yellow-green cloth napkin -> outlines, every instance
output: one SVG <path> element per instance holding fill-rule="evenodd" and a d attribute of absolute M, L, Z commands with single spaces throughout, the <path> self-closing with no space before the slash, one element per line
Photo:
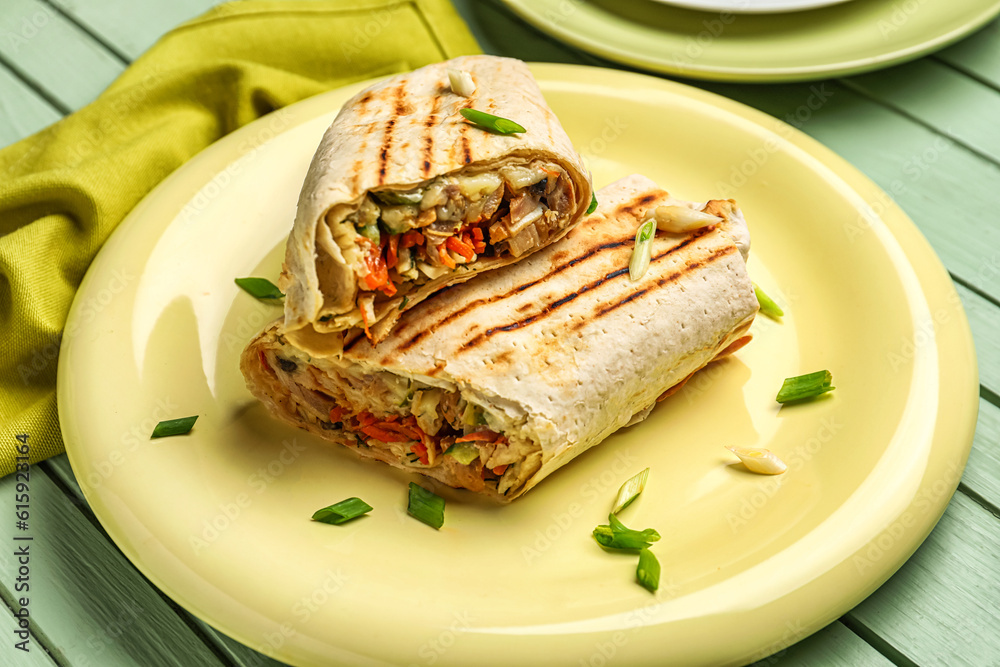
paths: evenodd
<path fill-rule="evenodd" d="M 55 390 L 58 349 L 69 307 L 83 275 L 109 234 L 146 193 L 189 158 L 224 135 L 280 107 L 350 82 L 409 69 L 480 50 L 448 0 L 248 0 L 221 6 L 167 34 L 127 70 L 97 100 L 41 132 L 0 151 L 0 423 L 0 476 L 14 471 L 20 434 L 27 435 L 32 463 L 60 453 L 64 450 L 58 423 Z"/>

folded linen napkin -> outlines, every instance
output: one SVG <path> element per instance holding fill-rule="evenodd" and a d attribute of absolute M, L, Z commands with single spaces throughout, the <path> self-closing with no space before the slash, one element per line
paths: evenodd
<path fill-rule="evenodd" d="M 0 477 L 14 470 L 19 447 L 27 439 L 32 463 L 63 452 L 55 394 L 57 359 L 67 313 L 77 288 L 93 258 L 116 226 L 147 192 L 188 159 L 224 135 L 280 107 L 350 82 L 407 70 L 458 55 L 480 52 L 476 43 L 448 0 L 249 0 L 222 5 L 167 34 L 92 103 L 38 133 L 0 151 L 0 330 Z"/>

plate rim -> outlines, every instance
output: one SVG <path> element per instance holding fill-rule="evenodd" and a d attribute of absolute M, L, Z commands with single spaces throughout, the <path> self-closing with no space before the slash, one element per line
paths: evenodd
<path fill-rule="evenodd" d="M 833 172 L 858 195 L 868 201 L 871 194 L 884 194 L 883 190 L 855 167 L 821 143 L 791 125 L 742 103 L 696 87 L 643 74 L 581 65 L 546 63 L 530 63 L 533 72 L 540 81 L 556 85 L 574 77 L 561 74 L 574 72 L 579 76 L 594 70 L 630 85 L 651 85 L 669 93 L 702 102 L 757 125 L 759 129 L 792 144 Z M 966 428 L 958 439 L 966 443 L 958 470 L 964 469 L 972 445 L 978 411 L 978 367 L 976 363 L 974 343 L 965 310 L 960 308 L 962 331 L 958 336 L 963 347 L 969 354 L 967 398 L 968 406 L 963 422 Z M 202 613 L 185 602 L 183 596 L 146 567 L 126 539 L 108 529 L 108 534 L 130 561 L 155 585 L 195 616 L 252 647 L 253 638 L 247 637 L 229 623 Z M 74 422 L 63 413 L 68 383 L 67 376 L 70 356 L 75 350 L 78 336 L 68 336 L 59 357 L 57 386 L 60 422 L 69 461 L 75 472 L 82 469 L 76 458 L 82 455 L 70 433 Z M 886 196 L 885 210 L 879 218 L 891 217 L 906 227 L 909 242 L 933 264 L 931 273 L 941 274 L 933 280 L 949 277 L 940 259 L 918 227 L 895 202 Z M 264 117 L 230 134 L 206 148 L 191 161 L 213 161 L 226 165 L 244 153 L 236 149 L 247 136 L 270 118 Z M 323 101 L 328 97 L 342 94 L 343 89 L 359 89 L 385 77 L 378 77 L 319 94 L 274 112 L 270 117 L 308 109 L 303 118 L 292 124 L 292 128 L 335 110 Z M 143 211 L 179 178 L 185 164 L 152 190 L 115 230 L 92 264 L 97 267 L 106 248 L 114 248 L 130 227 L 141 221 Z M 930 533 L 947 507 L 958 484 L 959 479 L 937 504 L 926 530 L 884 575 L 865 590 L 859 590 L 852 607 L 884 583 L 912 554 Z M 91 273 L 89 268 L 67 317 L 67 329 L 77 324 Z M 81 483 L 81 488 L 96 517 L 101 521 L 101 511 L 87 485 Z M 784 646 L 769 645 L 776 652 L 824 627 L 833 617 L 803 635 L 793 636 Z M 938 287 L 957 293 L 949 279 L 947 285 Z M 913 249 L 903 251 L 911 265 Z M 279 653 L 271 656 L 289 660 L 293 657 Z M 178 213 L 186 202 L 177 202 Z M 891 229 L 892 237 L 898 242 L 895 229 Z M 614 80 L 610 85 L 618 87 Z"/>
<path fill-rule="evenodd" d="M 960 27 L 909 47 L 889 51 L 877 57 L 840 60 L 823 65 L 780 67 L 744 67 L 737 64 L 710 66 L 694 64 L 675 65 L 666 59 L 644 57 L 641 53 L 622 48 L 617 45 L 593 40 L 567 27 L 570 21 L 548 23 L 544 17 L 531 9 L 527 0 L 500 0 L 507 9 L 536 29 L 576 48 L 611 61 L 654 73 L 667 74 L 709 81 L 744 83 L 782 82 L 789 83 L 860 74 L 904 63 L 944 48 L 975 32 L 1000 15 L 1000 0 L 992 0 L 992 5 Z M 675 5 L 675 9 L 698 12 L 698 9 Z M 807 14 L 811 9 L 805 9 L 787 14 Z M 866 0 L 851 0 L 858 3 Z"/>

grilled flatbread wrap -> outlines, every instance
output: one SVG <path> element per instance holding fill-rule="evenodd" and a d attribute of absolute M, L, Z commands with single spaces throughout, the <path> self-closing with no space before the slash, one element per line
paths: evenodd
<path fill-rule="evenodd" d="M 376 342 L 385 336 L 401 313 L 443 287 L 469 279 L 474 273 L 507 265 L 562 237 L 585 213 L 593 198 L 589 175 L 554 113 L 547 105 L 527 66 L 519 60 L 489 56 L 466 56 L 429 66 L 374 84 L 347 102 L 323 137 L 305 179 L 279 285 L 286 294 L 284 329 L 292 331 L 310 324 L 320 332 L 363 329 Z M 467 121 L 459 112 L 467 107 L 517 122 L 526 131 L 509 135 L 497 134 Z M 476 88 L 458 93 L 451 88 L 449 70 Z"/>
<path fill-rule="evenodd" d="M 644 176 L 630 176 L 599 191 L 600 206 L 563 239 L 516 264 L 442 291 L 405 313 L 390 337 L 374 347 L 363 336 L 341 349 L 311 328 L 283 333 L 275 321 L 247 346 L 240 363 L 250 390 L 278 418 L 375 459 L 504 501 L 514 500 L 555 470 L 620 428 L 645 417 L 651 407 L 706 364 L 743 346 L 758 306 L 745 266 L 750 237 L 743 216 L 732 201 L 679 202 Z M 663 204 L 707 211 L 724 219 L 722 223 L 685 234 L 656 233 L 648 272 L 631 282 L 628 269 L 636 232 L 646 212 Z"/>

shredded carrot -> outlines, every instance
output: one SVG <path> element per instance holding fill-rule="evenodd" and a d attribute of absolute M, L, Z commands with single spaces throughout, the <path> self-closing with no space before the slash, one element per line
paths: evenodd
<path fill-rule="evenodd" d="M 472 230 L 472 245 L 476 253 L 482 253 L 486 250 L 486 246 L 483 231 L 480 227 L 474 227 Z"/>
<path fill-rule="evenodd" d="M 381 291 L 389 297 L 396 295 L 397 289 L 391 279 L 387 275 L 385 283 L 378 288 Z"/>
<path fill-rule="evenodd" d="M 365 256 L 366 265 L 368 269 L 368 273 L 364 278 L 367 287 L 372 290 L 379 288 L 388 281 L 388 272 L 385 261 L 382 255 L 382 247 L 373 245 Z"/>
<path fill-rule="evenodd" d="M 413 445 L 409 450 L 419 457 L 418 460 L 424 465 L 429 465 L 429 461 L 428 450 L 424 444 L 418 443 Z"/>
<path fill-rule="evenodd" d="M 497 466 L 492 469 L 493 474 L 500 476 L 504 473 L 509 464 L 505 464 L 503 465 Z"/>
<path fill-rule="evenodd" d="M 400 244 L 402 248 L 409 248 L 413 246 L 419 246 L 424 244 L 425 240 L 423 234 L 415 230 L 411 230 L 403 234 L 401 238 Z"/>
<path fill-rule="evenodd" d="M 358 414 L 357 417 L 358 421 L 361 425 L 365 426 L 373 424 L 379 420 L 367 410 L 366 410 Z"/>
<path fill-rule="evenodd" d="M 344 414 L 346 411 L 343 407 L 336 406 L 330 410 L 329 415 L 330 420 L 334 423 L 341 422 Z"/>
<path fill-rule="evenodd" d="M 366 337 L 370 340 L 372 339 L 372 335 L 369 328 L 369 324 L 365 308 L 358 306 L 362 317 L 363 327 Z"/>
<path fill-rule="evenodd" d="M 386 260 L 386 266 L 390 269 L 395 268 L 398 262 L 398 251 L 399 235 L 394 235 L 389 238 Z"/>
<path fill-rule="evenodd" d="M 398 434 L 390 431 L 384 430 L 375 425 L 370 425 L 368 426 L 364 426 L 360 429 L 365 435 L 383 442 L 399 442 L 401 436 Z"/>
<path fill-rule="evenodd" d="M 442 264 L 451 269 L 455 269 L 457 265 L 448 253 L 447 248 L 447 243 L 438 246 L 438 255 Z"/>
<path fill-rule="evenodd" d="M 267 360 L 265 352 L 262 350 L 258 352 L 261 363 L 267 372 L 273 372 Z"/>
<path fill-rule="evenodd" d="M 455 442 L 493 442 L 500 438 L 500 434 L 488 429 L 483 429 L 478 431 L 464 435 L 460 437 L 456 438 Z"/>
<path fill-rule="evenodd" d="M 462 256 L 467 261 L 472 261 L 475 256 L 474 248 L 468 243 L 456 236 L 448 237 L 445 243 L 446 247 Z"/>

